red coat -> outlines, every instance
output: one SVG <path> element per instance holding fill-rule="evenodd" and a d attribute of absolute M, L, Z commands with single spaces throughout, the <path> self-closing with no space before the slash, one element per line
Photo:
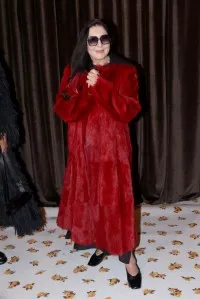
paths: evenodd
<path fill-rule="evenodd" d="M 65 69 L 60 88 L 57 95 L 54 109 L 63 121 L 68 122 L 68 146 L 69 152 L 57 222 L 59 227 L 71 231 L 73 241 L 80 245 L 96 244 L 96 248 L 101 248 L 112 254 L 120 255 L 134 248 L 136 243 L 136 239 L 134 216 L 134 203 L 131 173 L 131 145 L 129 133 L 128 122 L 134 118 L 141 109 L 138 99 L 138 82 L 135 68 L 129 65 L 121 64 L 108 64 L 99 68 L 100 76 L 95 86 L 88 88 L 86 82 L 87 72 L 78 74 L 68 83 L 70 72 L 69 65 Z"/>

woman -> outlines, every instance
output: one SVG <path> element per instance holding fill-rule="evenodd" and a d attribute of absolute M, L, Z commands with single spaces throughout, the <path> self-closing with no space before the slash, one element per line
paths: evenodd
<path fill-rule="evenodd" d="M 97 266 L 107 254 L 119 255 L 119 259 L 125 264 L 129 286 L 135 288 L 141 288 L 141 274 L 132 251 L 136 245 L 136 235 L 134 219 L 134 210 L 131 171 L 131 147 L 128 124 L 138 114 L 141 109 L 138 99 L 138 85 L 136 71 L 134 67 L 122 61 L 111 53 L 111 41 L 108 28 L 105 23 L 97 19 L 88 23 L 81 33 L 73 54 L 71 64 L 65 68 L 60 88 L 57 94 L 54 110 L 68 125 L 68 148 L 69 152 L 57 222 L 60 227 L 69 231 L 72 239 L 75 243 L 75 248 L 82 249 L 97 247 L 89 262 L 89 266 Z"/>
<path fill-rule="evenodd" d="M 6 72 L 4 66 L 4 61 L 2 56 L 0 56 L 0 159 L 1 157 L 0 169 L 0 226 L 5 227 L 13 226 L 18 236 L 22 236 L 26 234 L 32 234 L 35 230 L 40 228 L 44 225 L 43 220 L 41 216 L 40 209 L 34 199 L 34 193 L 30 200 L 26 203 L 18 210 L 14 213 L 9 214 L 7 210 L 6 193 L 6 189 L 5 182 L 3 174 L 4 169 L 2 170 L 3 166 L 2 159 L 6 155 L 9 160 L 12 164 L 13 169 L 14 168 L 19 180 L 23 183 L 25 190 L 31 193 L 33 193 L 23 173 L 16 157 L 16 148 L 19 142 L 19 138 L 18 115 L 13 103 L 11 99 L 11 93 L 10 86 L 8 83 Z M 16 194 L 16 190 L 14 187 L 13 181 L 7 171 L 7 183 L 8 187 L 9 199 L 10 200 L 14 198 Z M 0 258 L 5 262 L 5 257 L 1 253 Z"/>

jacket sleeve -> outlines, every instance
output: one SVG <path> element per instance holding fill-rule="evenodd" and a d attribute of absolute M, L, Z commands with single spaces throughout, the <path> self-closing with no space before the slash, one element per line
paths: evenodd
<path fill-rule="evenodd" d="M 19 142 L 19 133 L 18 118 L 18 114 L 15 107 L 14 103 L 12 101 L 10 91 L 10 86 L 7 79 L 4 69 L 0 63 L 0 133 L 6 134 L 8 142 L 8 147 L 17 146 Z"/>
<path fill-rule="evenodd" d="M 119 84 L 114 84 L 106 79 L 100 75 L 97 82 L 95 86 L 91 88 L 96 95 L 98 103 L 114 117 L 117 121 L 121 121 L 127 123 L 136 117 L 139 112 L 140 112 L 141 108 L 138 97 L 138 83 L 136 69 L 132 66 L 123 76 Z"/>
<path fill-rule="evenodd" d="M 87 84 L 81 83 L 81 74 L 77 74 L 70 82 L 68 82 L 70 74 L 70 66 L 68 65 L 65 69 L 61 82 L 59 90 L 56 96 L 56 102 L 54 106 L 54 110 L 64 122 L 75 122 L 85 117 L 92 108 L 94 104 L 91 97 L 88 94 L 88 89 Z"/>

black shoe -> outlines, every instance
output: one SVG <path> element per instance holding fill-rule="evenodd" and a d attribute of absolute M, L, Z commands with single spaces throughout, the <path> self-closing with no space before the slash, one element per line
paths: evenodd
<path fill-rule="evenodd" d="M 102 262 L 104 258 L 107 254 L 105 253 L 104 252 L 99 255 L 96 254 L 97 251 L 95 251 L 95 252 L 91 257 L 88 263 L 89 266 L 93 266 L 93 267 L 98 265 Z"/>
<path fill-rule="evenodd" d="M 1 265 L 7 262 L 7 258 L 5 254 L 2 252 L 0 252 L 0 265 Z"/>
<path fill-rule="evenodd" d="M 133 289 L 140 289 L 141 287 L 141 283 L 142 279 L 140 269 L 137 275 L 135 276 L 130 275 L 126 269 L 127 274 L 127 278 L 129 287 Z"/>

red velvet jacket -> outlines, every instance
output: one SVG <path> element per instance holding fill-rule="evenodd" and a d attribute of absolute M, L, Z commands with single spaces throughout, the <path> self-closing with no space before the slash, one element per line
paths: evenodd
<path fill-rule="evenodd" d="M 140 110 L 140 105 L 138 99 L 138 84 L 136 71 L 134 67 L 132 66 L 116 64 L 109 64 L 99 68 L 101 74 L 97 83 L 94 87 L 88 88 L 86 82 L 87 73 L 77 74 L 68 84 L 68 80 L 70 75 L 70 67 L 69 65 L 65 68 L 59 91 L 56 98 L 56 103 L 54 107 L 55 112 L 66 122 L 72 122 L 80 120 L 86 116 L 94 109 L 96 105 L 100 105 L 103 108 L 117 121 L 121 121 L 127 123 L 135 117 Z"/>

